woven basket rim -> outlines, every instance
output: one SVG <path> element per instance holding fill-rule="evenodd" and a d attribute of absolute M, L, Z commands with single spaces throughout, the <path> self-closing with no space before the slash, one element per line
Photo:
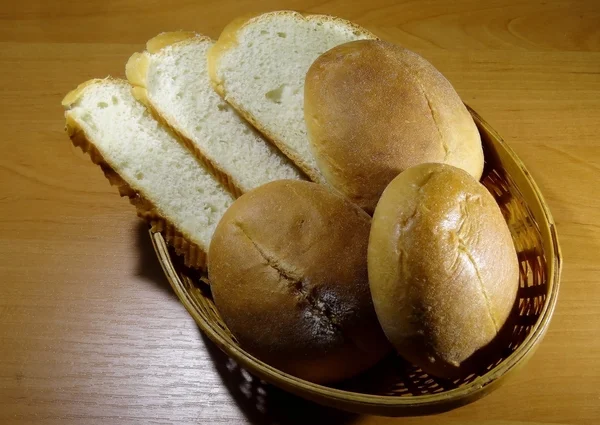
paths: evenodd
<path fill-rule="evenodd" d="M 561 253 L 553 217 L 537 185 L 522 162 L 515 153 L 489 124 L 467 105 L 476 122 L 493 135 L 518 167 L 535 196 L 543 214 L 544 222 L 551 236 L 552 253 L 547 253 L 547 261 L 552 260 L 547 278 L 548 295 L 538 319 L 521 345 L 510 355 L 494 367 L 468 384 L 437 394 L 397 396 L 369 394 L 330 387 L 306 381 L 281 371 L 265 363 L 246 352 L 242 348 L 228 342 L 221 336 L 215 325 L 203 319 L 196 309 L 194 300 L 186 290 L 171 260 L 167 246 L 161 234 L 150 231 L 152 242 L 166 276 L 181 302 L 203 332 L 222 350 L 238 363 L 260 378 L 289 391 L 305 397 L 311 394 L 316 401 L 326 398 L 339 404 L 347 404 L 367 406 L 394 406 L 431 407 L 451 401 L 461 405 L 460 400 L 465 400 L 485 391 L 487 387 L 504 376 L 531 355 L 547 330 L 557 301 L 562 266 Z"/>

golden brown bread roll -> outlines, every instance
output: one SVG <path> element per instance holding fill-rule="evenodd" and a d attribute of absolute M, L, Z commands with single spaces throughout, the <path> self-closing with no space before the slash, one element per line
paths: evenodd
<path fill-rule="evenodd" d="M 369 280 L 376 312 L 386 335 L 401 355 L 428 372 L 441 377 L 450 377 L 460 374 L 460 365 L 477 350 L 489 343 L 496 335 L 507 319 L 515 300 L 519 276 L 517 256 L 509 230 L 500 210 L 491 194 L 478 182 L 463 170 L 444 164 L 423 164 L 408 169 L 393 180 L 385 190 L 378 204 L 373 218 L 368 251 Z"/>
<path fill-rule="evenodd" d="M 431 162 L 447 163 L 464 169 L 476 178 L 480 178 L 483 168 L 483 156 L 480 136 L 471 116 L 448 80 L 428 62 L 417 54 L 387 42 L 375 40 L 364 40 L 344 44 L 327 51 L 314 62 L 306 75 L 304 112 L 312 151 L 320 170 L 331 185 L 371 214 L 382 192 L 390 181 L 406 168 L 422 163 Z"/>
<path fill-rule="evenodd" d="M 209 276 L 215 303 L 225 322 L 243 347 L 258 358 L 286 372 L 313 382 L 330 382 L 350 377 L 373 365 L 391 349 L 377 321 L 368 285 L 366 264 L 370 217 L 355 205 L 314 183 L 286 180 L 266 184 L 238 198 L 220 221 L 214 234 L 209 252 Z"/>

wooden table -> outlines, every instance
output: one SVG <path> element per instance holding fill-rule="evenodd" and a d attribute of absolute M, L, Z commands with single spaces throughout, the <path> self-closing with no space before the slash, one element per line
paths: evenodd
<path fill-rule="evenodd" d="M 154 1 L 77 0 L 47 1 L 22 0 L 4 3 L 0 12 L 0 223 L 0 423 L 105 424 L 195 423 L 258 424 L 467 424 L 600 423 L 600 2 L 596 1 L 511 1 L 507 0 L 423 1 L 237 1 L 229 0 L 160 2 Z M 125 60 L 155 34 L 165 30 L 193 29 L 215 37 L 229 20 L 243 13 L 284 8 L 343 16 L 425 56 L 449 78 L 463 98 L 493 125 L 524 161 L 541 188 L 556 220 L 564 256 L 564 269 L 558 305 L 548 333 L 534 357 L 516 377 L 489 396 L 470 405 L 435 417 L 399 419 L 360 417 L 322 408 L 269 387 L 258 404 L 248 398 L 248 378 L 202 335 L 170 289 L 155 258 L 145 226 L 138 221 L 131 206 L 108 185 L 100 170 L 71 145 L 63 131 L 62 96 L 77 84 L 92 77 L 123 76 Z"/>

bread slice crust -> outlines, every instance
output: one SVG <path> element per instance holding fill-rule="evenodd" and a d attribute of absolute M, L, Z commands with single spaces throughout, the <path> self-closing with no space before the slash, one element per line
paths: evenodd
<path fill-rule="evenodd" d="M 166 241 L 175 251 L 179 255 L 183 257 L 184 263 L 187 267 L 204 270 L 206 269 L 207 249 L 202 247 L 195 243 L 187 236 L 168 218 L 163 215 L 153 203 L 149 201 L 142 188 L 133 186 L 124 180 L 113 165 L 107 161 L 96 147 L 95 141 L 72 115 L 69 110 L 85 92 L 86 88 L 96 84 L 102 84 L 106 82 L 115 82 L 129 84 L 123 80 L 110 78 L 104 79 L 94 79 L 84 82 L 66 95 L 61 104 L 66 110 L 65 114 L 66 124 L 65 129 L 74 146 L 79 147 L 83 152 L 88 154 L 92 162 L 100 167 L 111 185 L 116 186 L 121 196 L 128 198 L 130 202 L 136 209 L 137 215 L 148 223 L 154 232 L 160 232 Z"/>
<path fill-rule="evenodd" d="M 255 15 L 244 16 L 236 19 L 226 26 L 215 44 L 208 53 L 208 73 L 214 88 L 233 108 L 273 143 L 305 173 L 314 182 L 326 184 L 326 180 L 319 170 L 295 152 L 279 137 L 242 105 L 228 95 L 223 81 L 218 74 L 219 63 L 222 56 L 230 50 L 236 48 L 238 44 L 237 37 L 238 33 L 246 27 L 263 20 L 268 20 L 278 16 L 290 16 L 303 21 L 333 22 L 352 29 L 356 34 L 369 39 L 379 39 L 374 34 L 352 22 L 340 18 L 327 15 L 309 14 L 302 14 L 296 11 L 284 10 Z"/>
<path fill-rule="evenodd" d="M 184 43 L 188 44 L 198 41 L 212 41 L 209 37 L 196 34 L 192 32 L 181 32 L 177 33 L 163 33 L 151 39 L 147 42 L 146 51 L 141 53 L 137 52 L 130 57 L 126 65 L 126 77 L 133 86 L 132 93 L 137 100 L 144 104 L 156 119 L 166 126 L 177 135 L 186 148 L 190 150 L 206 167 L 235 197 L 239 197 L 244 193 L 239 183 L 233 177 L 228 174 L 199 147 L 191 139 L 181 132 L 163 116 L 149 98 L 147 87 L 147 75 L 149 58 L 148 54 L 156 53 L 168 46 L 179 43 Z"/>
<path fill-rule="evenodd" d="M 202 43 L 215 43 L 211 38 L 194 32 L 179 31 L 162 33 L 147 41 L 146 51 L 134 53 L 127 62 L 126 69 L 126 75 L 129 81 L 134 87 L 132 91 L 134 97 L 145 105 L 155 118 L 173 131 L 185 146 L 189 150 L 201 161 L 212 175 L 227 188 L 229 192 L 237 198 L 252 188 L 231 170 L 228 171 L 226 167 L 219 164 L 219 158 L 213 155 L 199 143 L 194 141 L 187 131 L 161 107 L 160 102 L 153 101 L 149 93 L 148 84 L 149 75 L 148 71 L 152 56 L 158 54 L 166 48 L 172 46 L 182 47 Z M 290 162 L 289 166 L 293 168 L 299 179 L 306 179 L 305 175 Z M 271 145 L 271 141 L 260 138 L 266 143 Z M 287 158 L 278 152 L 287 162 Z M 257 131 L 253 127 L 251 131 Z M 248 128 L 252 127 L 248 123 Z"/>

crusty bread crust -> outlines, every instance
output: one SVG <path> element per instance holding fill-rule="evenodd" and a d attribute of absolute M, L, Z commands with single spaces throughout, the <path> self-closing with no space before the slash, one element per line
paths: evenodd
<path fill-rule="evenodd" d="M 67 109 L 65 114 L 66 124 L 65 129 L 74 146 L 81 148 L 83 152 L 88 154 L 92 162 L 100 167 L 111 185 L 116 186 L 121 197 L 128 197 L 131 203 L 136 209 L 138 216 L 146 221 L 151 227 L 153 231 L 161 233 L 168 244 L 174 248 L 175 252 L 183 257 L 185 266 L 205 270 L 206 264 L 207 252 L 188 238 L 145 197 L 142 189 L 133 187 L 122 179 L 115 167 L 106 160 L 95 146 L 93 139 L 87 135 L 85 131 L 68 111 L 71 105 L 75 103 L 83 93 L 86 87 L 96 84 L 100 84 L 106 80 L 94 79 L 81 84 L 75 89 L 66 95 L 61 104 Z"/>
<path fill-rule="evenodd" d="M 389 352 L 390 347 L 378 323 L 368 286 L 366 256 L 371 217 L 350 201 L 333 194 L 324 186 L 304 181 L 281 180 L 266 184 L 242 196 L 227 210 L 215 231 L 209 251 L 209 275 L 215 303 L 225 322 L 244 348 L 264 361 L 287 372 L 311 381 L 324 382 L 347 378 L 371 366 Z"/>
<path fill-rule="evenodd" d="M 239 183 L 235 178 L 224 171 L 216 162 L 211 160 L 201 148 L 182 132 L 178 130 L 176 125 L 170 122 L 166 115 L 161 112 L 148 96 L 147 85 L 147 73 L 150 58 L 148 54 L 156 54 L 166 47 L 175 44 L 188 44 L 210 42 L 214 41 L 206 36 L 192 32 L 170 32 L 159 34 L 147 42 L 147 51 L 142 53 L 136 52 L 129 59 L 126 65 L 126 75 L 129 81 L 133 86 L 132 93 L 136 99 L 145 105 L 155 118 L 176 134 L 185 147 L 193 153 L 198 160 L 202 162 L 210 173 L 235 197 L 239 197 L 243 192 Z"/>
<path fill-rule="evenodd" d="M 373 217 L 368 250 L 369 281 L 374 304 L 380 322 L 388 338 L 401 355 L 427 372 L 442 377 L 453 377 L 464 373 L 464 365 L 475 352 L 490 343 L 505 323 L 514 305 L 519 279 L 519 267 L 516 252 L 509 229 L 493 196 L 486 189 L 464 170 L 446 164 L 421 164 L 406 170 L 390 183 L 383 194 Z"/>
<path fill-rule="evenodd" d="M 388 183 L 406 168 L 420 163 L 433 162 L 447 163 L 465 169 L 477 179 L 481 177 L 484 162 L 480 136 L 473 119 L 448 80 L 428 62 L 417 54 L 393 44 L 377 40 L 360 40 L 337 46 L 322 55 L 311 65 L 306 77 L 304 112 L 310 145 L 319 168 L 330 184 L 370 213 L 374 210 L 378 200 Z"/>
<path fill-rule="evenodd" d="M 228 97 L 223 82 L 218 76 L 219 60 L 227 51 L 237 47 L 237 35 L 243 28 L 259 21 L 271 19 L 275 16 L 289 15 L 299 20 L 312 20 L 324 22 L 334 22 L 352 29 L 366 38 L 379 39 L 374 34 L 352 22 L 336 17 L 325 15 L 302 14 L 298 12 L 285 10 L 265 13 L 257 16 L 248 16 L 239 18 L 233 21 L 225 27 L 216 43 L 208 52 L 208 65 L 209 76 L 215 90 L 236 110 L 274 144 L 304 172 L 308 175 L 311 180 L 318 183 L 326 183 L 325 177 L 316 169 L 311 166 L 302 158 L 293 152 L 275 135 L 266 128 L 258 119 L 236 102 Z"/>

